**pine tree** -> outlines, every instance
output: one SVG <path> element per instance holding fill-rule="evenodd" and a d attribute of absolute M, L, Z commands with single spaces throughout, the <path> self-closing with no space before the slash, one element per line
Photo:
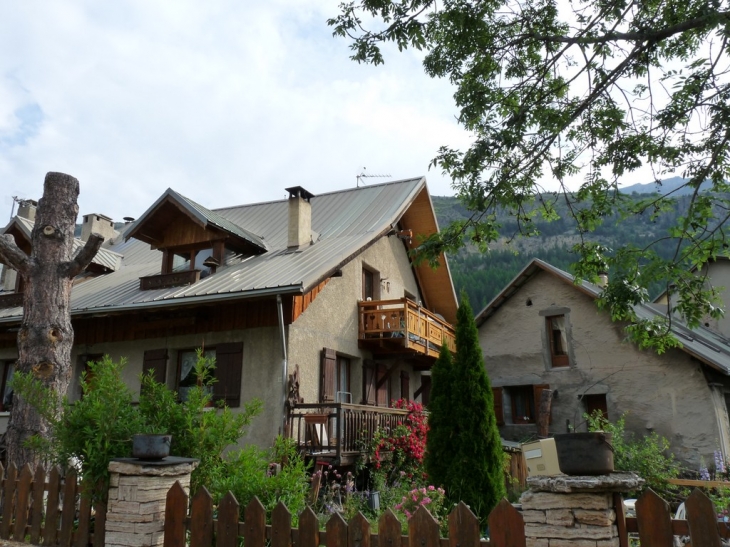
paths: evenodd
<path fill-rule="evenodd" d="M 486 373 L 473 313 L 466 294 L 462 291 L 460 307 L 457 314 L 456 337 L 456 354 L 453 360 L 451 379 L 448 383 L 452 394 L 448 426 L 450 434 L 449 449 L 452 454 L 448 467 L 445 485 L 449 499 L 453 501 L 464 501 L 484 524 L 491 511 L 506 493 L 505 481 L 503 473 L 503 452 L 495 415 L 492 389 Z M 432 387 L 436 389 L 436 377 Z"/>
<path fill-rule="evenodd" d="M 428 424 L 429 428 L 427 439 L 425 462 L 426 471 L 432 484 L 446 486 L 447 473 L 453 456 L 452 445 L 452 393 L 451 384 L 453 380 L 453 360 L 452 355 L 447 346 L 443 344 L 438 358 L 431 370 L 431 379 L 432 383 L 428 408 L 429 412 Z"/>

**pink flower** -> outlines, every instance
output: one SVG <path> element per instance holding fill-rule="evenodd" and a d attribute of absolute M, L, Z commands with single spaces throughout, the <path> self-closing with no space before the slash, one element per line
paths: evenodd
<path fill-rule="evenodd" d="M 435 489 L 436 488 L 432 485 L 429 485 L 428 488 L 429 491 L 434 491 Z"/>

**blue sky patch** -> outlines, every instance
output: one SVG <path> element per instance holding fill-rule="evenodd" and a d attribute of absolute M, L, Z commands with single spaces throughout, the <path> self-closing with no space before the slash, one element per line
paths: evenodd
<path fill-rule="evenodd" d="M 33 137 L 38 134 L 40 128 L 44 117 L 43 111 L 37 103 L 32 103 L 24 106 L 16 110 L 14 114 L 20 123 L 14 130 L 8 131 L 0 131 L 0 147 L 7 148 L 24 145 Z"/>

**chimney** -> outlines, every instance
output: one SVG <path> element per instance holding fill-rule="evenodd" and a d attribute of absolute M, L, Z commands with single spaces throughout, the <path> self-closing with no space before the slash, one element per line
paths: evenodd
<path fill-rule="evenodd" d="M 289 211 L 288 220 L 288 248 L 298 248 L 304 245 L 309 245 L 312 239 L 311 218 L 311 205 L 310 200 L 315 196 L 301 187 L 298 186 L 285 189 L 289 192 L 288 207 Z"/>
<path fill-rule="evenodd" d="M 33 221 L 35 220 L 36 214 L 37 205 L 37 201 L 28 199 L 29 200 L 20 200 L 18 209 L 17 216 Z"/>
<path fill-rule="evenodd" d="M 110 218 L 100 214 L 88 214 L 83 217 L 80 239 L 86 242 L 92 233 L 98 233 L 103 237 L 105 241 L 110 239 L 115 235 L 114 224 Z"/>

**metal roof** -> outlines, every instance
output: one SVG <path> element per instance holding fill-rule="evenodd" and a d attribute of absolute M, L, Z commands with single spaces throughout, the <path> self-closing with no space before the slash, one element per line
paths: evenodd
<path fill-rule="evenodd" d="M 730 340 L 702 326 L 692 329 L 688 328 L 685 323 L 676 317 L 672 317 L 671 326 L 671 331 L 683 345 L 680 349 L 726 375 L 730 376 Z M 576 289 L 593 298 L 598 298 L 602 290 L 600 286 L 584 281 L 576 285 L 574 276 L 539 259 L 532 259 L 494 299 L 482 310 L 476 314 L 476 322 L 479 327 L 487 320 L 510 298 L 538 272 L 544 271 L 569 284 Z M 667 316 L 666 306 L 655 304 L 641 304 L 633 307 L 639 319 L 650 319 Z"/>
<path fill-rule="evenodd" d="M 288 205 L 286 200 L 239 206 L 198 213 L 222 226 L 234 226 L 265 241 L 269 251 L 258 255 L 242 257 L 234 263 L 218 268 L 217 272 L 189 286 L 141 291 L 139 277 L 161 273 L 162 252 L 150 249 L 149 245 L 130 236 L 138 222 L 123 227 L 120 234 L 104 243 L 102 249 L 122 256 L 121 265 L 116 271 L 90 278 L 74 286 L 71 301 L 71 314 L 120 311 L 126 309 L 250 297 L 268 294 L 305 292 L 336 271 L 371 243 L 394 227 L 407 208 L 426 184 L 424 177 L 316 195 L 312 200 L 312 231 L 319 233 L 313 244 L 293 251 L 287 249 Z M 18 321 L 23 308 L 0 309 L 0 322 Z M 181 201 L 195 208 L 192 201 L 180 196 Z M 168 190 L 163 196 L 175 191 Z"/>

